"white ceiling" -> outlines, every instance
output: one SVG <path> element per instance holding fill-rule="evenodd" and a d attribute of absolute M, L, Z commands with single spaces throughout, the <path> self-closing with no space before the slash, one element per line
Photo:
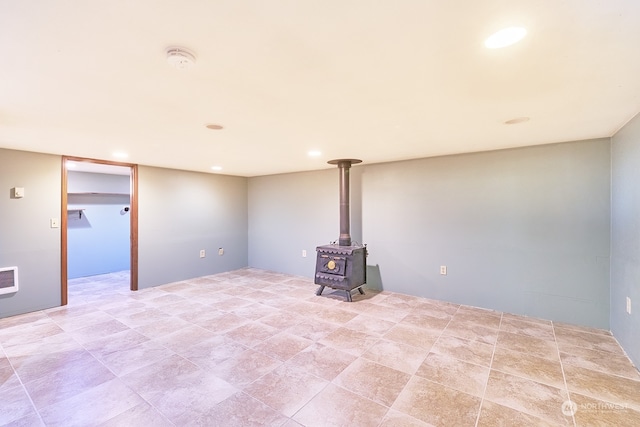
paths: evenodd
<path fill-rule="evenodd" d="M 414 1 L 286 0 L 135 0 L 86 1 L 82 0 L 1 0 L 0 11 L 0 147 L 110 160 L 114 151 L 126 151 L 130 163 L 208 172 L 213 164 L 223 167 L 219 173 L 247 176 L 329 168 L 325 161 L 336 158 L 359 158 L 369 163 L 611 136 L 640 110 L 640 0 L 418 0 Z M 484 49 L 483 40 L 498 29 L 514 25 L 527 27 L 528 35 L 521 43 L 499 50 Z M 166 63 L 165 48 L 176 45 L 187 47 L 198 56 L 194 69 L 177 71 Z M 525 115 L 530 121 L 508 126 L 504 121 Z M 221 124 L 225 129 L 214 131 L 204 128 L 207 123 Z M 323 155 L 311 159 L 307 151 L 320 150 Z"/>

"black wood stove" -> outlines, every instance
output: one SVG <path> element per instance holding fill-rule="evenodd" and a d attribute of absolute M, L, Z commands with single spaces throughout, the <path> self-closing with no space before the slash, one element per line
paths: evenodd
<path fill-rule="evenodd" d="M 367 252 L 366 245 L 362 245 L 352 242 L 350 234 L 350 225 L 349 212 L 350 208 L 349 193 L 349 170 L 352 164 L 362 163 L 359 159 L 339 159 L 330 161 L 327 163 L 337 165 L 340 173 L 340 233 L 338 244 L 323 245 L 316 248 L 317 256 L 314 283 L 320 285 L 315 295 L 321 295 L 325 287 L 345 291 L 347 301 L 352 301 L 351 291 L 355 289 L 364 294 L 362 287 L 366 282 L 366 262 Z"/>

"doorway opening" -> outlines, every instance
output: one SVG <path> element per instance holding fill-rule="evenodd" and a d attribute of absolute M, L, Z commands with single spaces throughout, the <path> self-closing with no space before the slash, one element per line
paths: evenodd
<path fill-rule="evenodd" d="M 138 291 L 138 201 L 137 196 L 138 180 L 137 165 L 133 164 L 90 159 L 67 156 L 62 156 L 61 230 L 61 305 L 67 305 L 69 301 L 69 279 L 106 269 L 117 270 L 128 266 L 128 274 L 124 271 L 114 272 L 115 276 L 127 280 L 131 291 Z M 86 259 L 74 260 L 74 264 L 70 265 L 70 255 L 81 254 L 88 251 L 79 246 L 83 244 L 82 239 L 93 239 L 100 233 L 110 241 L 123 240 L 122 244 L 126 245 L 128 239 L 128 260 L 119 259 L 119 254 L 105 257 L 99 254 Z M 113 229 L 113 223 L 97 227 L 106 220 L 120 224 L 120 231 Z M 70 245 L 69 234 L 71 230 L 75 238 L 80 238 L 80 244 L 76 240 Z M 99 249 L 105 242 L 93 241 L 94 248 Z M 94 181 L 93 177 L 108 178 Z M 110 219 L 105 219 L 105 215 L 111 215 Z"/>

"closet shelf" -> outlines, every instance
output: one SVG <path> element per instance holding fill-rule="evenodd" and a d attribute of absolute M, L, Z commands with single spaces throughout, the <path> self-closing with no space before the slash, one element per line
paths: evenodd
<path fill-rule="evenodd" d="M 71 195 L 98 195 L 117 196 L 130 196 L 130 194 L 128 193 L 107 192 L 106 192 L 69 192 L 66 194 Z"/>

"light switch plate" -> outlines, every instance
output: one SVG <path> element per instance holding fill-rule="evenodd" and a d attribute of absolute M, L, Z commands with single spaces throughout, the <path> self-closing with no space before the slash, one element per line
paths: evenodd
<path fill-rule="evenodd" d="M 50 227 L 53 228 L 59 228 L 59 222 L 58 218 L 51 218 L 50 221 Z"/>
<path fill-rule="evenodd" d="M 14 187 L 13 190 L 13 194 L 14 198 L 23 198 L 24 196 L 24 188 L 22 187 Z"/>

